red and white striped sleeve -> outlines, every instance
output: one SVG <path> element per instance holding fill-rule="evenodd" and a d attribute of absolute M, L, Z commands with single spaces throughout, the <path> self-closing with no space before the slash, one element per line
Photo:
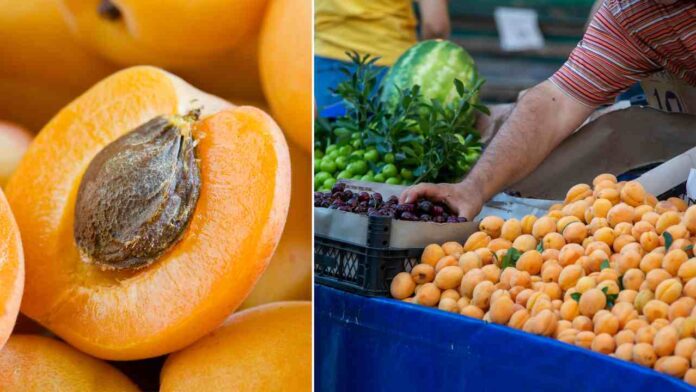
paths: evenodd
<path fill-rule="evenodd" d="M 594 16 L 583 38 L 572 52 L 567 61 L 549 80 L 563 91 L 582 103 L 591 106 L 595 106 L 612 103 L 615 97 L 621 92 L 650 74 L 660 70 L 661 66 L 650 59 L 626 29 L 619 24 L 605 2 Z"/>

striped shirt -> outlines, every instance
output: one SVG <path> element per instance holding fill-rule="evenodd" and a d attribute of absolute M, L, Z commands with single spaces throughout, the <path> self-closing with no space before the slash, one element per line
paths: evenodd
<path fill-rule="evenodd" d="M 572 52 L 567 61 L 549 80 L 563 91 L 584 104 L 591 106 L 611 103 L 617 95 L 635 83 L 656 72 L 665 71 L 691 85 L 696 87 L 696 1 L 680 0 L 667 5 L 653 0 L 606 0 L 594 16 L 583 38 Z"/>

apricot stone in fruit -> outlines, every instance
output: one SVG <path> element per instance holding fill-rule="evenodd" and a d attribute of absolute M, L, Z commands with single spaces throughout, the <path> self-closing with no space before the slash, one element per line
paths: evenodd
<path fill-rule="evenodd" d="M 404 299 L 411 296 L 415 292 L 416 285 L 410 273 L 405 272 L 401 272 L 396 275 L 392 281 L 390 288 L 390 292 L 393 298 L 398 299 Z"/>

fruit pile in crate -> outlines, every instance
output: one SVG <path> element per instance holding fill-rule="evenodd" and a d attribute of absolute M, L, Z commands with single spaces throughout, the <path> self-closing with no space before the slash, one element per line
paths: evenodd
<path fill-rule="evenodd" d="M 423 252 L 420 263 L 409 272 L 402 272 L 392 280 L 390 290 L 394 298 L 504 325 L 538 335 L 549 336 L 564 342 L 649 367 L 696 385 L 696 259 L 693 248 L 696 237 L 696 206 L 689 207 L 681 198 L 659 201 L 636 181 L 620 182 L 611 174 L 602 174 L 595 178 L 592 185 L 578 184 L 570 189 L 563 203 L 552 206 L 544 217 L 529 215 L 520 220 L 488 216 L 480 222 L 479 231 L 469 236 L 463 245 L 457 242 L 429 245 Z"/>
<path fill-rule="evenodd" d="M 449 182 L 461 179 L 478 159 L 482 148 L 479 135 L 474 127 L 477 111 L 488 113 L 488 109 L 478 103 L 478 96 L 483 80 L 479 79 L 473 60 L 463 48 L 449 41 L 423 41 L 405 52 L 380 83 L 380 70 L 373 65 L 378 58 L 349 54 L 353 64 L 343 70 L 348 76 L 333 92 L 342 99 L 347 112 L 334 120 L 318 119 L 315 128 L 314 190 L 326 192 L 339 180 L 348 179 L 399 185 L 408 185 L 422 181 Z"/>

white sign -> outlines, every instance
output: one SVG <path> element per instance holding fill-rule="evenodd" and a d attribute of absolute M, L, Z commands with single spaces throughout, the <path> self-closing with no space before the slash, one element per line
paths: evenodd
<path fill-rule="evenodd" d="M 504 7 L 499 7 L 495 9 L 494 15 L 500 39 L 500 44 L 503 51 L 518 51 L 540 49 L 544 47 L 544 38 L 539 28 L 537 11 L 530 9 Z"/>

